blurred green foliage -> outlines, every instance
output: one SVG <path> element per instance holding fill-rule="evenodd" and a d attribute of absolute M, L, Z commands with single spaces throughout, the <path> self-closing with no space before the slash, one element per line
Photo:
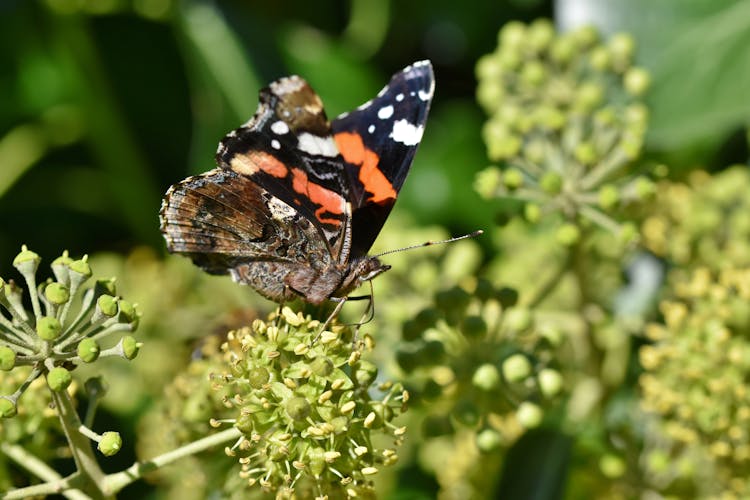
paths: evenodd
<path fill-rule="evenodd" d="M 12 278 L 11 260 L 23 242 L 44 256 L 90 253 L 98 272 L 119 276 L 118 289 L 142 310 L 139 362 L 104 367 L 111 391 L 102 403 L 106 417 L 147 439 L 136 445 L 147 457 L 207 429 L 208 396 L 206 348 L 216 354 L 222 334 L 265 315 L 274 306 L 226 279 L 206 276 L 182 258 L 165 256 L 156 218 L 163 191 L 186 176 L 211 169 L 218 139 L 254 114 L 259 87 L 282 75 L 300 73 L 321 94 L 330 118 L 371 98 L 395 69 L 427 57 L 435 64 L 437 91 L 424 139 L 397 207 L 375 246 L 378 252 L 483 227 L 486 236 L 450 246 L 388 255 L 393 270 L 375 281 L 376 319 L 360 329 L 381 343 L 373 354 L 381 371 L 413 392 L 412 409 L 396 423 L 410 429 L 395 468 L 378 472 L 375 489 L 394 498 L 531 498 L 628 498 L 661 495 L 739 498 L 747 495 L 747 350 L 747 176 L 748 46 L 750 0 L 660 2 L 605 0 L 582 16 L 599 28 L 574 31 L 569 2 L 556 1 L 556 15 L 572 34 L 566 39 L 545 22 L 506 24 L 551 16 L 552 6 L 542 0 L 394 2 L 383 0 L 250 2 L 185 0 L 0 0 L 0 277 Z M 175 466 L 159 479 L 178 486 L 160 488 L 163 497 L 188 498 L 221 488 L 240 499 L 247 491 L 226 463 L 202 456 Z M 47 458 L 59 436 L 35 431 L 54 427 L 43 397 L 33 394 L 19 405 L 24 419 L 0 429 L 4 438 Z M 636 250 L 648 251 L 666 264 L 653 285 L 639 282 L 629 262 L 642 263 Z M 148 439 L 166 420 L 185 427 L 161 442 Z M 355 323 L 361 311 L 349 303 L 341 317 Z M 618 49 L 628 53 L 624 65 L 617 67 Z M 574 43 L 572 52 L 548 45 Z M 626 75 L 633 64 L 649 71 Z M 3 490 L 15 478 L 1 475 Z M 625 29 L 631 37 L 610 37 Z"/>

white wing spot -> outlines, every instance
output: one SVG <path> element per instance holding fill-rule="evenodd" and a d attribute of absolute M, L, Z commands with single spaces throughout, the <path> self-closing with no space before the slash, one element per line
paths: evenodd
<path fill-rule="evenodd" d="M 277 121 L 273 123 L 272 123 L 270 127 L 272 131 L 276 134 L 281 135 L 287 134 L 290 130 L 288 126 L 285 122 L 281 121 Z"/>
<path fill-rule="evenodd" d="M 431 99 L 433 94 L 431 90 L 426 91 L 420 90 L 418 92 L 419 99 L 423 101 L 427 101 Z"/>
<path fill-rule="evenodd" d="M 392 133 L 389 135 L 393 140 L 408 146 L 413 146 L 419 144 L 424 131 L 423 126 L 416 126 L 410 123 L 407 120 L 403 119 L 394 122 Z"/>
<path fill-rule="evenodd" d="M 370 125 L 368 128 L 368 131 L 371 135 L 375 130 L 375 125 Z"/>
<path fill-rule="evenodd" d="M 403 101 L 404 97 L 404 94 L 402 93 L 400 93 L 396 95 L 395 99 L 398 103 L 399 102 Z"/>
<path fill-rule="evenodd" d="M 271 141 L 271 145 L 274 149 L 279 150 L 281 147 L 280 143 L 278 140 L 274 139 Z"/>
<path fill-rule="evenodd" d="M 326 137 L 317 136 L 307 132 L 303 132 L 298 137 L 298 148 L 306 153 L 314 155 L 320 155 L 330 157 L 336 157 L 339 153 L 338 148 L 330 136 Z"/>
<path fill-rule="evenodd" d="M 392 105 L 388 105 L 379 109 L 377 114 L 379 118 L 384 120 L 389 118 L 393 116 L 394 111 L 394 107 Z"/>
<path fill-rule="evenodd" d="M 282 220 L 293 218 L 296 214 L 296 210 L 292 207 L 282 201 L 274 196 L 268 200 L 267 205 L 272 216 L 275 220 L 284 221 Z"/>

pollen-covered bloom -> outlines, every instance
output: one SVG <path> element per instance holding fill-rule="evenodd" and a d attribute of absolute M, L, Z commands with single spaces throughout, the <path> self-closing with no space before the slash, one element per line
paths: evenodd
<path fill-rule="evenodd" d="M 373 345 L 370 338 L 357 339 L 352 328 L 334 324 L 321 332 L 321 322 L 285 307 L 267 321 L 255 320 L 252 325 L 229 333 L 218 349 L 203 349 L 207 359 L 196 360 L 196 364 L 209 371 L 212 393 L 200 414 L 212 414 L 211 422 L 213 426 L 234 425 L 242 432 L 242 437 L 225 451 L 239 460 L 241 477 L 249 487 L 275 493 L 282 498 L 296 495 L 301 498 L 343 495 L 356 496 L 371 491 L 373 474 L 397 461 L 397 447 L 401 442 L 406 429 L 393 422 L 405 409 L 408 393 L 398 384 L 376 381 L 378 371 L 375 365 L 363 358 L 363 353 Z"/>

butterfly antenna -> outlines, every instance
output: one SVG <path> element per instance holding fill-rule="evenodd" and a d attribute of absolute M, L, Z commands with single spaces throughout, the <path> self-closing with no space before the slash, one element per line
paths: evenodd
<path fill-rule="evenodd" d="M 441 244 L 449 243 L 461 240 L 475 237 L 483 234 L 483 230 L 478 230 L 471 233 L 467 234 L 461 236 L 443 240 L 433 241 L 426 241 L 426 242 L 397 249 L 391 250 L 374 255 L 373 257 L 381 257 L 385 255 L 429 246 Z"/>

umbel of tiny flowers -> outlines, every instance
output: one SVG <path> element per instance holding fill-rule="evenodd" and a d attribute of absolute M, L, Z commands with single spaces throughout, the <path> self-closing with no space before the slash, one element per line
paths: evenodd
<path fill-rule="evenodd" d="M 640 99 L 649 86 L 649 76 L 644 69 L 633 66 L 634 42 L 627 34 L 614 35 L 608 42 L 602 42 L 594 28 L 586 27 L 558 35 L 549 21 L 539 20 L 527 26 L 519 22 L 508 23 L 500 30 L 498 49 L 480 59 L 476 69 L 478 80 L 477 99 L 490 117 L 482 129 L 490 160 L 505 163 L 503 168 L 493 165 L 479 173 L 476 179 L 476 187 L 481 196 L 511 198 L 525 202 L 524 215 L 531 222 L 536 222 L 548 213 L 561 214 L 564 223 L 560 230 L 560 242 L 570 244 L 577 240 L 580 223 L 587 221 L 630 240 L 636 235 L 633 228 L 618 223 L 611 215 L 617 208 L 650 195 L 654 188 L 648 177 L 630 173 L 628 167 L 639 156 L 647 125 L 648 111 Z"/>
<path fill-rule="evenodd" d="M 660 488 L 660 493 L 680 492 L 682 497 L 705 498 L 748 498 L 750 494 L 748 467 L 750 460 L 750 391 L 746 385 L 750 374 L 750 341 L 747 334 L 750 329 L 750 268 L 727 265 L 719 271 L 707 267 L 698 267 L 686 272 L 677 268 L 669 274 L 672 282 L 671 296 L 660 304 L 663 322 L 648 324 L 645 333 L 649 343 L 642 346 L 638 354 L 643 371 L 639 378 L 642 411 L 654 418 L 644 435 L 645 452 L 641 464 L 645 477 Z"/>
<path fill-rule="evenodd" d="M 415 386 L 421 387 L 414 398 L 448 411 L 434 412 L 426 419 L 423 429 L 428 437 L 468 429 L 474 429 L 477 447 L 485 453 L 509 445 L 527 429 L 539 426 L 544 416 L 543 408 L 550 406 L 559 400 L 564 388 L 563 375 L 555 367 L 555 353 L 561 342 L 561 334 L 553 329 L 543 329 L 537 325 L 532 311 L 519 305 L 517 292 L 509 288 L 499 288 L 485 280 L 478 280 L 473 290 L 456 287 L 436 293 L 434 307 L 425 309 L 403 325 L 403 339 L 408 343 L 396 354 L 399 365 L 409 374 Z"/>
<path fill-rule="evenodd" d="M 44 376 L 50 389 L 61 394 L 72 382 L 70 369 L 81 363 L 92 363 L 103 357 L 115 356 L 130 360 L 135 357 L 140 346 L 132 336 L 124 335 L 107 348 L 102 348 L 102 341 L 117 333 L 131 333 L 137 328 L 139 315 L 134 305 L 116 295 L 114 279 L 96 281 L 88 289 L 83 286 L 93 275 L 86 256 L 78 260 L 71 259 L 66 252 L 51 263 L 53 277 L 38 284 L 36 274 L 42 258 L 24 245 L 12 263 L 23 278 L 31 310 L 27 310 L 23 298 L 24 289 L 12 280 L 5 281 L 0 277 L 0 370 L 10 371 L 17 367 L 28 366 L 31 370 L 23 383 L 11 394 L 0 396 L 0 416 L 7 419 L 16 415 L 19 398 L 36 378 Z M 109 437 L 107 449 L 110 454 L 114 448 Z"/>
<path fill-rule="evenodd" d="M 238 457 L 241 468 L 240 476 L 250 485 L 274 492 L 281 498 L 295 496 L 302 498 L 349 495 L 354 496 L 373 493 L 371 477 L 384 467 L 397 461 L 396 447 L 401 443 L 406 429 L 393 424 L 394 419 L 405 410 L 408 394 L 400 384 L 376 381 L 378 371 L 375 365 L 363 358 L 363 352 L 372 348 L 372 338 L 356 339 L 352 328 L 334 324 L 319 335 L 321 323 L 285 307 L 266 322 L 256 319 L 250 327 L 230 332 L 216 355 L 221 357 L 224 370 L 211 376 L 217 396 L 216 413 L 221 417 L 212 419 L 212 426 L 232 424 L 242 432 L 242 438 L 226 450 L 227 454 Z"/>

